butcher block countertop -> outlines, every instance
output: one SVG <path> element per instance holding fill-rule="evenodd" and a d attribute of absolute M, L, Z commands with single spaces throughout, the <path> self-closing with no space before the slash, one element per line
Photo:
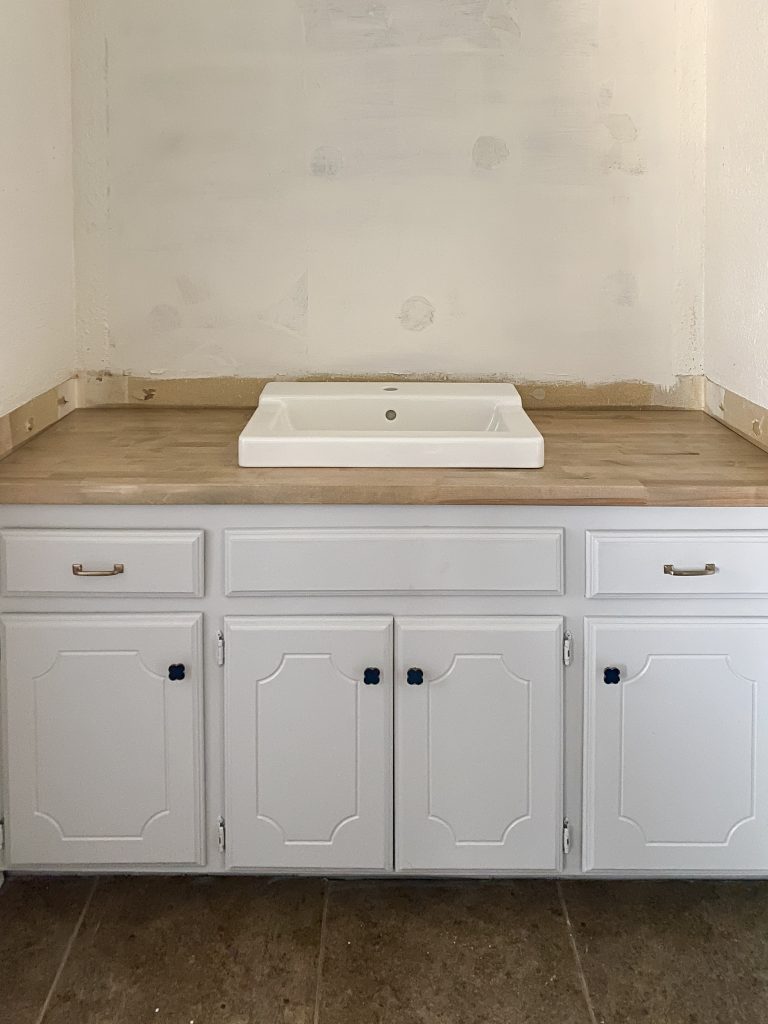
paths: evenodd
<path fill-rule="evenodd" d="M 240 469 L 237 463 L 237 438 L 252 409 L 153 409 L 117 407 L 77 410 L 0 462 L 0 504 L 237 504 L 331 504 L 402 505 L 455 504 L 673 506 L 768 506 L 768 454 L 701 412 L 665 410 L 538 410 L 529 414 L 545 437 L 546 467 L 537 470 L 440 469 Z"/>

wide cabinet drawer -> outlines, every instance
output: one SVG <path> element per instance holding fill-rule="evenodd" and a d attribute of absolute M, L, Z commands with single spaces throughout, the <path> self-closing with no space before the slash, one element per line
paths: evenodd
<path fill-rule="evenodd" d="M 700 597 L 768 595 L 768 531 L 588 531 L 587 536 L 587 596 L 591 598 L 610 597 Z"/>
<path fill-rule="evenodd" d="M 563 587 L 563 529 L 460 529 L 418 528 L 405 529 L 347 528 L 287 529 L 234 529 L 226 532 L 226 593 L 231 596 L 265 593 L 389 593 L 406 592 L 439 593 L 447 592 L 561 594 Z"/>
<path fill-rule="evenodd" d="M 1 532 L 4 592 L 10 595 L 92 595 L 203 596 L 203 530 L 80 530 L 58 529 L 8 529 Z"/>

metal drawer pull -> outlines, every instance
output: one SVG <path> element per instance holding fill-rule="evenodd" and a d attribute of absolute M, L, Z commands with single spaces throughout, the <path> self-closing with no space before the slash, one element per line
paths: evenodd
<path fill-rule="evenodd" d="M 85 570 L 82 564 L 73 564 L 72 569 L 73 575 L 81 577 L 109 577 L 119 575 L 125 573 L 124 564 L 120 563 L 115 563 L 112 569 L 104 570 Z"/>
<path fill-rule="evenodd" d="M 693 569 L 689 570 L 677 569 L 673 564 L 666 564 L 664 567 L 664 574 L 676 577 L 705 577 L 714 575 L 719 571 L 715 563 L 707 563 L 703 569 Z"/>

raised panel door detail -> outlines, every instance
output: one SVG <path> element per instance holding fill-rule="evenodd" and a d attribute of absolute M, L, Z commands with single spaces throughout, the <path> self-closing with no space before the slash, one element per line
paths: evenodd
<path fill-rule="evenodd" d="M 522 679 L 511 671 L 500 655 L 461 655 L 455 656 L 449 670 L 429 682 L 429 718 L 427 739 L 429 755 L 429 817 L 444 825 L 457 845 L 478 844 L 502 845 L 513 827 L 531 816 L 530 679 Z M 479 794 L 493 794 L 493 800 L 478 799 Z"/>
<path fill-rule="evenodd" d="M 397 865 L 400 870 L 554 870 L 559 864 L 562 718 L 561 714 L 562 622 L 560 618 L 467 618 L 403 618 L 396 621 L 396 830 Z M 420 685 L 409 684 L 409 670 L 418 667 L 423 675 Z"/>
<path fill-rule="evenodd" d="M 392 620 L 385 617 L 307 617 L 248 617 L 227 619 L 226 716 L 227 862 L 230 867 L 296 867 L 382 870 L 391 864 L 391 778 Z M 376 683 L 365 684 L 366 669 L 379 669 Z"/>
<path fill-rule="evenodd" d="M 672 870 L 689 871 L 768 870 L 768 796 L 766 792 L 768 724 L 766 695 L 768 620 L 755 619 L 590 620 L 587 624 L 588 667 L 585 742 L 585 867 L 589 870 Z M 605 669 L 609 664 L 617 670 L 620 682 L 605 685 Z"/>
<path fill-rule="evenodd" d="M 141 840 L 155 821 L 169 813 L 167 766 L 165 760 L 167 721 L 164 679 L 145 665 L 138 651 L 63 651 L 43 674 L 31 678 L 35 729 L 37 814 L 47 819 L 65 841 L 100 838 Z M 82 722 L 84 712 L 98 728 Z M 138 743 L 141 747 L 141 757 L 136 757 Z M 76 786 L 71 774 L 76 769 Z"/>
<path fill-rule="evenodd" d="M 145 616 L 95 615 L 10 615 L 3 618 L 6 649 L 4 673 L 8 714 L 9 802 L 8 825 L 11 864 L 80 864 L 199 863 L 201 859 L 200 698 L 200 615 Z M 168 669 L 171 663 L 185 664 L 185 680 L 170 681 Z"/>

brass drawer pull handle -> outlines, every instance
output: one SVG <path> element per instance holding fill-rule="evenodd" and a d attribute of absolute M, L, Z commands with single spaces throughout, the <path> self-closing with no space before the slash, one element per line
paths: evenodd
<path fill-rule="evenodd" d="M 666 564 L 664 567 L 664 574 L 677 577 L 705 577 L 714 575 L 719 571 L 715 563 L 707 563 L 703 569 L 690 569 L 692 570 L 677 569 L 673 564 Z"/>
<path fill-rule="evenodd" d="M 119 575 L 125 573 L 124 564 L 120 563 L 115 563 L 112 569 L 104 570 L 85 570 L 82 564 L 73 564 L 72 569 L 73 575 L 81 577 L 109 577 Z"/>

